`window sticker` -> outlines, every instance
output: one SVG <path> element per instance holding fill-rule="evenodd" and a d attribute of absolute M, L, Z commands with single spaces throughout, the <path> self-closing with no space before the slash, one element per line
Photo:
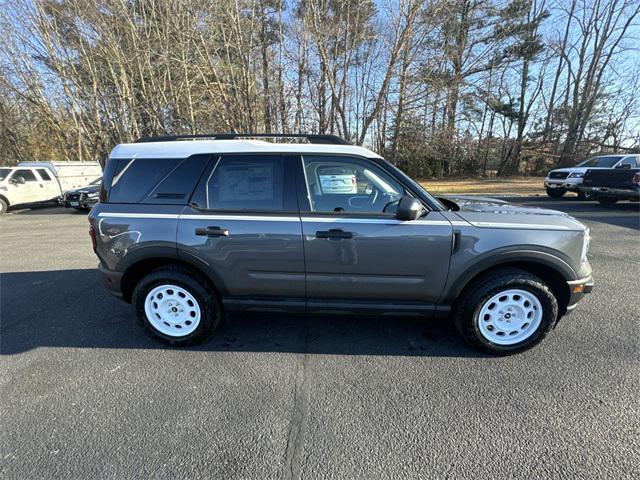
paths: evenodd
<path fill-rule="evenodd" d="M 321 188 L 324 194 L 357 194 L 358 190 L 357 185 L 356 175 L 352 174 L 337 174 L 333 175 L 321 174 L 319 176 Z"/>

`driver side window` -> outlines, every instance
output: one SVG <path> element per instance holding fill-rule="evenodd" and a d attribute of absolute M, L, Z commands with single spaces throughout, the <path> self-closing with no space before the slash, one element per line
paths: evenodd
<path fill-rule="evenodd" d="M 403 186 L 373 162 L 359 158 L 339 156 L 314 156 L 303 156 L 304 170 L 310 204 L 313 212 L 324 213 L 371 214 L 394 214 L 398 202 L 405 192 Z"/>
<path fill-rule="evenodd" d="M 628 157 L 626 158 L 620 162 L 620 166 L 622 167 L 625 166 L 626 168 L 627 164 L 629 168 L 636 168 L 637 166 L 636 161 L 636 157 Z"/>

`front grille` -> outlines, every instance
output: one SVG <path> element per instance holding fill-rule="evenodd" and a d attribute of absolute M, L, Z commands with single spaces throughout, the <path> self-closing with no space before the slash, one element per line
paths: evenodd
<path fill-rule="evenodd" d="M 66 198 L 66 199 L 70 201 L 74 201 L 79 200 L 80 196 L 80 194 L 78 193 L 67 193 Z"/>
<path fill-rule="evenodd" d="M 569 173 L 570 172 L 550 172 L 549 177 L 549 178 L 558 179 L 564 179 L 568 177 Z"/>

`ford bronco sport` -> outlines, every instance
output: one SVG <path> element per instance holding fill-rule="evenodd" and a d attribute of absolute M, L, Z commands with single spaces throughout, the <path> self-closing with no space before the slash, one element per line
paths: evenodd
<path fill-rule="evenodd" d="M 113 150 L 105 168 L 99 203 L 90 212 L 90 231 L 106 289 L 133 305 L 140 323 L 154 337 L 172 345 L 186 345 L 201 341 L 216 328 L 224 312 L 255 310 L 275 312 L 388 314 L 450 317 L 466 342 L 486 352 L 504 354 L 525 350 L 540 342 L 564 314 L 569 313 L 593 285 L 587 254 L 590 232 L 581 223 L 561 212 L 523 207 L 489 199 L 472 200 L 438 199 L 376 153 L 329 135 L 283 135 L 290 143 L 255 140 L 278 135 L 203 135 L 144 138 L 135 143 L 119 145 Z"/>

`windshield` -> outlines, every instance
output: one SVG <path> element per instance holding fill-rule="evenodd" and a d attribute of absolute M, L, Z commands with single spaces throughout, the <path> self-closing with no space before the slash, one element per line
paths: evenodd
<path fill-rule="evenodd" d="M 100 185 L 102 181 L 102 177 L 98 177 L 98 178 L 91 182 L 89 185 Z"/>
<path fill-rule="evenodd" d="M 438 199 L 432 195 L 421 185 L 406 174 L 403 171 L 393 164 L 387 161 L 387 163 L 390 167 L 402 180 L 408 184 L 415 190 L 421 192 L 424 196 L 428 197 L 431 202 L 436 205 L 443 210 L 448 210 L 448 208 Z"/>
<path fill-rule="evenodd" d="M 2 181 L 11 173 L 12 169 L 8 168 L 0 168 L 0 181 Z"/>
<path fill-rule="evenodd" d="M 604 156 L 602 157 L 595 157 L 587 160 L 577 165 L 579 167 L 595 167 L 610 168 L 623 158 L 623 156 Z"/>

